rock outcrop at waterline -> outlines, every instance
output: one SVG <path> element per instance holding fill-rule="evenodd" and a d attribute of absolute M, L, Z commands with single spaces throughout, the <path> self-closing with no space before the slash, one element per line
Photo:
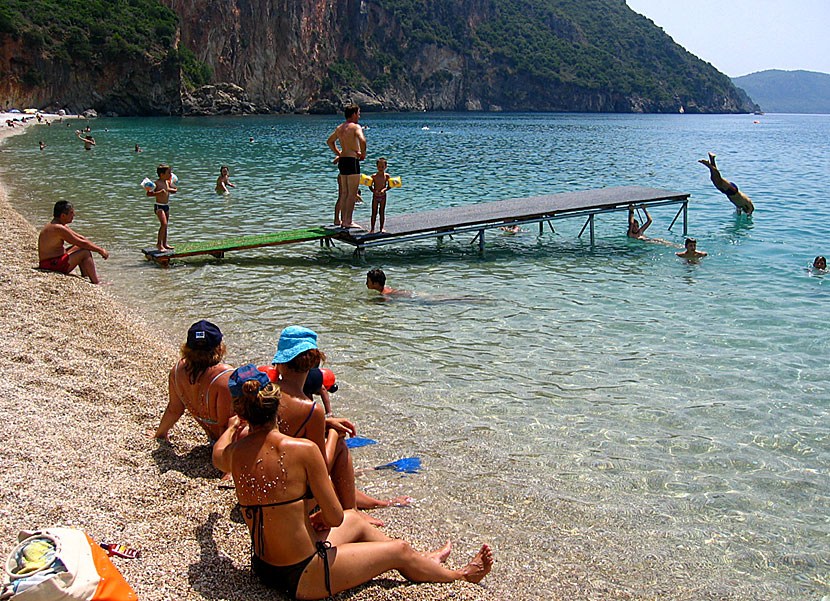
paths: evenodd
<path fill-rule="evenodd" d="M 5 20 L 0 7 L 0 66 L 6 76 L 0 83 L 7 104 L 76 110 L 91 107 L 104 114 L 212 114 L 262 112 L 336 112 L 346 103 L 357 102 L 364 111 L 528 111 L 661 112 L 744 112 L 757 109 L 721 72 L 685 51 L 653 23 L 630 10 L 623 0 L 447 0 L 165 0 L 133 0 L 125 5 L 89 0 L 88 5 L 99 8 L 93 17 L 51 34 L 62 37 L 51 42 L 33 16 L 28 24 Z M 42 0 L 31 0 L 23 10 L 35 15 Z M 113 18 L 120 34 L 105 21 Z M 149 14 L 152 21 L 135 23 Z M 148 47 L 136 46 L 148 39 Z"/>

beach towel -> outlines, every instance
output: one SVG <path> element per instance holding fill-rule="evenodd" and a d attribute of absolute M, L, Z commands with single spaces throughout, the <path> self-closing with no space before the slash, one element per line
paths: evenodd
<path fill-rule="evenodd" d="M 115 567 L 104 550 L 82 531 L 69 528 L 53 528 L 32 532 L 21 531 L 18 536 L 19 543 L 7 558 L 5 569 L 7 582 L 0 591 L 0 599 L 9 599 L 13 601 L 137 601 L 137 596 Z"/>

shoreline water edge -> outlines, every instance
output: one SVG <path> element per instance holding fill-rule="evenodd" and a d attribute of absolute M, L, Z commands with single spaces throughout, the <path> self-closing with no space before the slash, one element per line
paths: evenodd
<path fill-rule="evenodd" d="M 14 210 L 0 175 L 0 221 L 3 273 L 0 322 L 7 337 L 0 354 L 4 369 L 0 417 L 8 433 L 0 454 L 0 554 L 4 559 L 15 545 L 18 531 L 62 525 L 81 528 L 98 542 L 120 543 L 143 551 L 141 559 L 113 559 L 140 599 L 274 599 L 282 596 L 266 589 L 249 573 L 249 538 L 232 490 L 220 485 L 220 474 L 210 464 L 210 450 L 199 427 L 187 416 L 181 420 L 170 444 L 159 443 L 146 434 L 156 426 L 167 402 L 166 373 L 178 355 L 174 336 L 164 337 L 104 289 L 78 276 L 37 271 L 37 229 Z M 434 599 L 479 600 L 496 598 L 486 587 L 463 582 L 409 585 L 398 573 L 388 573 L 357 589 L 335 596 L 360 601 L 395 599 L 429 600 Z M 418 514 L 430 508 L 403 510 L 392 508 L 372 512 L 387 523 L 385 533 L 410 539 L 417 548 L 425 549 L 442 540 L 429 519 L 419 523 Z M 449 565 L 463 565 L 470 551 L 457 544 Z M 0 132 L 0 146 L 6 136 L 23 132 L 22 127 Z M 490 578 L 509 578 L 497 566 Z"/>

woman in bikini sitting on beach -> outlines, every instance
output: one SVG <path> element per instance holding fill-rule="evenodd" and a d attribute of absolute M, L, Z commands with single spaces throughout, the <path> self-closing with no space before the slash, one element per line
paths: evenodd
<path fill-rule="evenodd" d="M 191 326 L 188 331 L 186 343 L 181 347 L 181 358 L 170 371 L 168 381 L 169 401 L 160 423 L 153 436 L 158 439 L 167 439 L 170 431 L 187 409 L 203 429 L 212 442 L 218 439 L 227 427 L 229 418 L 233 413 L 230 394 L 228 390 L 228 379 L 234 367 L 222 362 L 226 352 L 222 334 L 218 327 L 204 319 Z"/>
<path fill-rule="evenodd" d="M 415 551 L 408 542 L 389 538 L 352 510 L 344 511 L 334 489 L 324 460 L 314 442 L 289 437 L 280 432 L 277 416 L 281 403 L 279 388 L 252 364 L 235 370 L 229 381 L 236 415 L 213 448 L 213 463 L 219 470 L 232 473 L 236 494 L 252 540 L 252 569 L 264 584 L 296 599 L 322 599 L 359 585 L 391 569 L 398 570 L 406 579 L 417 582 L 448 582 L 462 579 L 477 583 L 490 571 L 493 561 L 491 549 L 484 544 L 466 567 L 454 571 L 443 566 L 451 550 L 450 542 L 435 552 L 423 554 Z M 319 503 L 321 519 L 330 528 L 319 532 L 312 526 L 303 501 L 311 496 Z M 249 433 L 244 439 L 233 442 L 241 423 L 240 417 L 248 423 Z"/>
<path fill-rule="evenodd" d="M 347 419 L 326 416 L 322 405 L 311 399 L 304 393 L 303 388 L 310 369 L 319 366 L 325 359 L 325 355 L 317 346 L 317 334 L 310 329 L 299 326 L 289 326 L 282 331 L 272 363 L 277 369 L 280 377 L 278 383 L 282 391 L 279 416 L 279 429 L 288 436 L 308 439 L 317 445 L 325 460 L 341 505 L 347 509 L 357 508 L 366 509 L 390 506 L 408 505 L 413 500 L 406 495 L 384 501 L 374 498 L 356 489 L 353 465 L 350 452 L 345 442 L 345 435 L 355 435 L 355 427 Z M 375 524 L 382 525 L 380 521 L 372 520 Z"/>

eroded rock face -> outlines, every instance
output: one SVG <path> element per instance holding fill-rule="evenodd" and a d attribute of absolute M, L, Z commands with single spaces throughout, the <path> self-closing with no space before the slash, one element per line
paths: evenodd
<path fill-rule="evenodd" d="M 255 104 L 249 101 L 248 96 L 244 89 L 234 83 L 222 82 L 212 85 L 206 85 L 196 89 L 192 92 L 185 92 L 182 96 L 182 109 L 184 115 L 192 116 L 266 113 L 270 111 L 267 106 Z"/>
<path fill-rule="evenodd" d="M 0 81 L 0 95 L 11 106 L 32 106 L 55 112 L 62 109 L 75 114 L 91 107 L 103 114 L 134 115 L 181 115 L 181 75 L 178 64 L 146 56 L 123 57 L 116 62 L 109 62 L 92 70 L 80 70 L 62 62 L 47 59 L 6 35 L 0 51 L 0 71 L 6 74 Z M 38 81 L 33 85 L 27 84 L 27 75 L 36 74 Z"/>
<path fill-rule="evenodd" d="M 213 68 L 217 80 L 234 82 L 246 90 L 252 104 L 283 112 L 337 112 L 348 102 L 356 102 L 363 110 L 410 111 L 435 110 L 462 111 L 510 111 L 677 112 L 680 107 L 703 112 L 739 112 L 747 109 L 741 99 L 730 91 L 708 98 L 681 98 L 671 94 L 658 100 L 606 90 L 586 89 L 563 81 L 540 83 L 502 63 L 462 52 L 447 45 L 413 40 L 379 0 L 210 0 L 161 0 L 181 16 L 181 38 L 198 57 Z M 461 0 L 447 3 L 443 10 L 456 11 L 470 29 L 490 21 L 495 4 L 492 0 Z M 559 38 L 573 44 L 586 44 L 586 32 L 567 18 L 553 17 L 545 24 Z"/>

